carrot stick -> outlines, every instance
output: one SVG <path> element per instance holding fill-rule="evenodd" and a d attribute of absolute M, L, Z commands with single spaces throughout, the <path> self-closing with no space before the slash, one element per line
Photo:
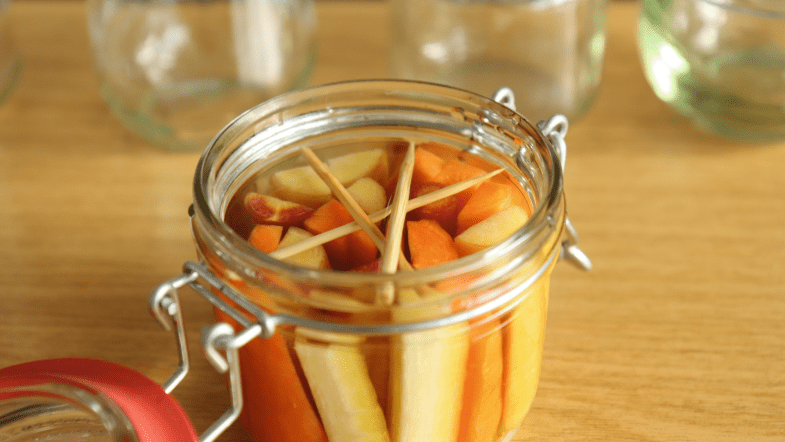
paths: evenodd
<path fill-rule="evenodd" d="M 417 221 L 409 221 L 406 223 L 407 227 L 409 248 L 413 267 L 419 269 L 442 264 L 459 258 L 459 256 L 452 237 L 441 227 L 437 221 L 428 219 Z"/>
<path fill-rule="evenodd" d="M 456 222 L 457 226 L 456 234 L 460 234 L 468 228 L 509 207 L 513 202 L 513 192 L 518 191 L 511 186 L 488 181 L 481 184 L 471 196 L 458 214 Z"/>
<path fill-rule="evenodd" d="M 505 433 L 520 426 L 533 401 L 538 385 L 542 352 L 547 305 L 549 281 L 546 273 L 533 285 L 525 299 L 511 312 L 509 322 L 503 332 L 505 361 L 503 381 L 503 411 L 501 429 Z"/>
<path fill-rule="evenodd" d="M 339 201 L 331 199 L 316 210 L 312 216 L 303 222 L 305 229 L 314 235 L 317 235 L 353 221 L 352 217 Z M 323 244 L 333 268 L 339 270 L 345 270 L 351 267 L 349 237 L 339 237 Z"/>
<path fill-rule="evenodd" d="M 457 442 L 493 442 L 497 434 L 498 428 L 502 413 L 502 377 L 503 369 L 501 322 L 498 319 L 472 325 L 467 365 L 467 369 L 461 413 L 460 427 Z"/>
<path fill-rule="evenodd" d="M 456 222 L 459 211 L 461 209 L 457 195 L 452 195 L 433 202 L 432 202 L 411 212 L 411 219 L 417 220 L 426 219 L 431 219 L 437 221 L 446 232 L 453 236 L 456 234 Z M 416 197 L 428 194 L 444 187 L 443 185 L 435 183 L 428 183 L 412 188 L 412 196 Z"/>
<path fill-rule="evenodd" d="M 449 185 L 476 177 L 481 176 L 485 173 L 482 169 L 477 168 L 459 160 L 447 160 L 440 172 L 433 178 L 433 182 L 444 185 Z M 470 197 L 476 187 L 472 187 L 457 194 L 460 206 L 462 207 Z"/>
<path fill-rule="evenodd" d="M 431 182 L 435 176 L 439 173 L 444 166 L 444 160 L 439 156 L 421 148 L 417 148 L 412 178 L 412 182 L 419 185 Z"/>
<path fill-rule="evenodd" d="M 278 225 L 257 224 L 252 230 L 248 239 L 249 243 L 254 247 L 264 253 L 270 253 L 278 248 L 278 246 L 282 237 L 283 227 Z"/>
<path fill-rule="evenodd" d="M 287 344 L 281 334 L 276 333 L 268 339 L 253 339 L 239 350 L 241 377 L 243 383 L 244 403 L 240 418 L 243 424 L 256 439 L 280 442 L 328 442 L 327 435 L 307 394 L 288 349 Z M 239 328 L 239 324 L 227 314 L 215 308 L 215 315 L 217 320 Z"/>

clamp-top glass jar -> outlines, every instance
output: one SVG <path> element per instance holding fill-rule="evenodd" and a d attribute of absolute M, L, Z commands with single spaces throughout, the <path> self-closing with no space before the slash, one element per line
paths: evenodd
<path fill-rule="evenodd" d="M 222 340 L 224 348 L 238 349 L 242 421 L 257 440 L 342 442 L 352 440 L 417 442 L 504 441 L 520 427 L 537 389 L 547 307 L 550 272 L 561 255 L 587 267 L 591 265 L 575 244 L 576 235 L 566 218 L 562 181 L 566 119 L 557 118 L 536 128 L 515 112 L 510 91 L 502 90 L 492 99 L 449 87 L 414 82 L 364 81 L 330 85 L 286 94 L 245 112 L 215 137 L 198 164 L 194 181 L 193 230 L 201 264 L 187 263 L 185 273 L 158 288 L 152 304 L 177 301 L 177 287 L 189 284 L 214 304 L 217 320 L 231 324 L 235 332 Z M 370 216 L 367 234 L 352 221 L 353 201 Z M 375 228 L 388 232 L 374 241 Z M 343 228 L 345 236 L 328 236 Z"/>

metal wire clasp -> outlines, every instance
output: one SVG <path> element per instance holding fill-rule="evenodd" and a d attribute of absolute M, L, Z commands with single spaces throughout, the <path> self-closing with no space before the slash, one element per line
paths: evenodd
<path fill-rule="evenodd" d="M 567 148 L 565 138 L 568 128 L 568 119 L 563 115 L 557 114 L 546 120 L 538 122 L 537 127 L 556 149 L 563 175 L 566 164 Z M 569 218 L 565 215 L 564 228 L 564 238 L 561 245 L 560 256 L 577 267 L 584 270 L 591 270 L 592 266 L 591 260 L 578 246 L 578 234 Z M 516 111 L 514 92 L 508 87 L 502 87 L 493 94 L 492 99 Z"/>
<path fill-rule="evenodd" d="M 244 321 L 239 321 L 245 328 L 237 333 L 231 325 L 224 323 L 217 323 L 202 330 L 202 344 L 206 357 L 219 373 L 228 373 L 231 399 L 231 407 L 214 423 L 200 435 L 199 442 L 212 442 L 238 418 L 243 405 L 243 401 L 239 366 L 238 349 L 257 336 L 264 335 L 262 324 L 251 322 L 233 309 L 236 316 L 242 317 Z M 183 274 L 159 285 L 151 294 L 149 301 L 149 309 L 166 331 L 174 330 L 180 360 L 176 371 L 162 386 L 166 393 L 170 393 L 185 377 L 189 369 L 189 357 L 181 307 L 178 294 L 178 289 L 188 284 L 203 296 L 208 292 L 211 302 L 221 308 L 229 308 L 228 304 L 196 281 L 200 278 L 205 279 L 209 285 L 223 292 L 227 288 L 202 265 L 190 262 L 185 265 Z"/>

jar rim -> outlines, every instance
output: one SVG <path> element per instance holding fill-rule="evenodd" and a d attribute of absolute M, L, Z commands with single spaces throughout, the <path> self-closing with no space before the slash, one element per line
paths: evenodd
<path fill-rule="evenodd" d="M 523 116 L 490 98 L 454 87 L 412 80 L 354 80 L 310 87 L 280 95 L 244 112 L 222 129 L 208 145 L 199 160 L 194 177 L 194 220 L 207 229 L 200 229 L 200 233 L 210 237 L 211 242 L 231 251 L 235 261 L 242 262 L 245 268 L 267 268 L 287 276 L 315 280 L 327 284 L 350 278 L 356 284 L 378 284 L 386 282 L 416 284 L 432 281 L 478 269 L 504 254 L 524 246 L 537 250 L 543 245 L 532 243 L 536 238 L 540 242 L 549 237 L 542 232 L 562 231 L 563 222 L 556 212 L 563 209 L 562 169 L 557 149 L 546 136 Z M 316 97 L 329 97 L 339 93 L 382 89 L 389 97 L 398 94 L 446 98 L 452 101 L 470 103 L 475 107 L 502 110 L 533 138 L 538 150 L 545 155 L 549 173 L 543 200 L 533 205 L 533 212 L 525 225 L 505 240 L 484 250 L 438 266 L 392 274 L 345 272 L 304 268 L 274 259 L 256 250 L 224 221 L 210 188 L 215 182 L 215 171 L 227 163 L 219 154 L 234 137 L 243 135 L 242 131 L 252 127 L 262 116 L 268 117 L 283 109 L 288 109 Z M 554 250 L 549 250 L 547 255 L 551 256 Z M 557 240 L 551 247 L 557 248 Z"/>

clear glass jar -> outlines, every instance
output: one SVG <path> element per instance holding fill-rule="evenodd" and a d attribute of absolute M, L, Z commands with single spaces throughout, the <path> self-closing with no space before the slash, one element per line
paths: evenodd
<path fill-rule="evenodd" d="M 0 369 L 0 442 L 29 442 L 40 441 L 63 442 L 79 441 L 90 442 L 146 442 L 169 441 L 195 442 L 199 439 L 188 417 L 174 398 L 166 393 L 160 386 L 138 372 L 111 362 L 91 359 L 64 358 L 28 362 Z M 204 442 L 213 441 L 215 434 L 205 433 Z"/>
<path fill-rule="evenodd" d="M 169 0 L 88 0 L 87 5 L 89 31 L 102 94 L 112 111 L 126 127 L 157 145 L 172 149 L 203 149 L 215 133 L 241 112 L 269 98 L 305 85 L 310 76 L 315 56 L 315 13 L 312 0 L 209 0 L 205 1 Z"/>
<path fill-rule="evenodd" d="M 638 27 L 638 44 L 646 78 L 658 97 L 700 127 L 716 134 L 737 140 L 759 142 L 785 139 L 785 3 L 778 0 L 644 0 Z"/>
<path fill-rule="evenodd" d="M 588 111 L 594 102 L 600 86 L 605 46 L 605 0 L 393 0 L 391 73 L 393 77 L 437 82 L 477 92 L 489 96 L 500 85 L 509 86 L 519 98 L 518 111 L 535 121 L 561 113 L 574 122 Z"/>
<path fill-rule="evenodd" d="M 221 131 L 202 155 L 195 174 L 192 219 L 196 247 L 203 264 L 187 263 L 184 275 L 162 286 L 161 293 L 176 294 L 176 288 L 188 283 L 214 304 L 217 320 L 231 324 L 236 333 L 226 348 L 238 348 L 242 403 L 241 420 L 257 440 L 304 441 L 387 440 L 413 442 L 471 440 L 504 441 L 520 427 L 537 390 L 547 310 L 550 272 L 562 253 L 576 250 L 565 213 L 559 136 L 543 125 L 542 131 L 505 105 L 475 94 L 443 86 L 415 82 L 363 81 L 330 85 L 286 94 L 247 111 Z M 385 274 L 305 268 L 257 251 L 226 219 L 234 217 L 232 201 L 269 172 L 301 164 L 301 150 L 307 147 L 324 159 L 361 146 L 395 149 L 401 140 L 428 140 L 456 148 L 467 162 L 476 160 L 502 170 L 531 204 L 529 220 L 509 237 L 484 250 L 435 267 Z M 393 303 L 378 303 L 376 296 L 393 288 Z"/>

